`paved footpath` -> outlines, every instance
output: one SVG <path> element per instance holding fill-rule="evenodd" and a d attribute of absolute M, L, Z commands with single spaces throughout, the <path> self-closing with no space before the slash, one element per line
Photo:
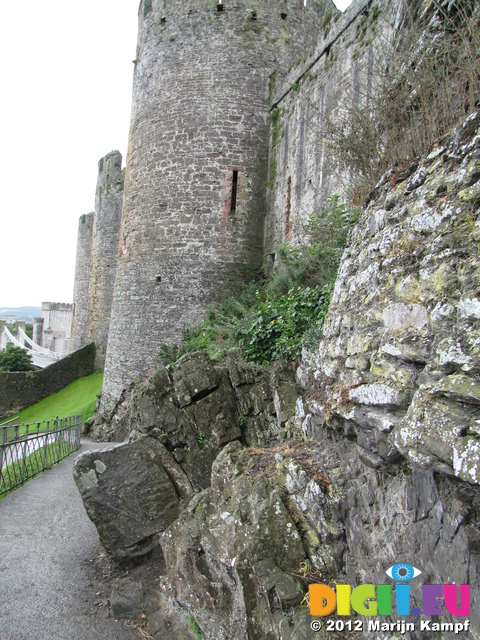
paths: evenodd
<path fill-rule="evenodd" d="M 0 640 L 139 640 L 141 634 L 111 619 L 104 619 L 96 613 L 94 585 L 88 571 L 90 561 L 95 557 L 98 540 L 96 529 L 88 518 L 72 477 L 73 462 L 80 452 L 103 446 L 83 440 L 79 451 L 10 494 L 0 501 Z"/>

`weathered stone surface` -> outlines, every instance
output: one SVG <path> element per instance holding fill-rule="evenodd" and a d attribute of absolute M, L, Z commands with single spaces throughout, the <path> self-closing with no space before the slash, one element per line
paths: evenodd
<path fill-rule="evenodd" d="M 143 612 L 143 608 L 145 592 L 144 587 L 139 583 L 128 578 L 124 578 L 116 581 L 113 588 L 110 600 L 110 605 L 112 616 L 118 619 L 136 619 L 140 617 Z"/>
<path fill-rule="evenodd" d="M 480 327 L 478 323 L 480 304 L 477 297 L 478 252 L 468 250 L 469 243 L 475 242 L 471 203 L 463 193 L 471 175 L 469 168 L 477 163 L 478 149 L 476 145 L 459 144 L 463 125 L 454 135 L 444 139 L 439 146 L 440 151 L 420 161 L 407 183 L 380 185 L 350 236 L 340 268 L 319 351 L 302 368 L 301 375 L 321 388 L 320 397 L 324 412 L 346 421 L 349 437 L 355 438 L 362 449 L 362 460 L 371 467 L 393 462 L 402 453 L 414 464 L 459 477 L 471 483 L 478 483 L 478 430 L 480 390 L 477 379 L 480 365 Z M 467 119 L 467 129 L 479 131 L 480 117 L 476 113 Z M 361 288 L 362 274 L 370 274 L 370 286 Z"/>
<path fill-rule="evenodd" d="M 478 464 L 480 448 L 478 439 L 480 411 L 478 407 L 479 401 L 479 387 L 475 380 L 467 376 L 458 374 L 442 378 L 437 384 L 431 386 L 425 385 L 418 390 L 404 419 L 400 421 L 395 433 L 395 441 L 399 449 L 414 462 L 450 474 L 454 474 L 466 481 L 479 484 L 480 468 Z"/>
<path fill-rule="evenodd" d="M 190 404 L 194 400 L 200 398 L 215 390 L 219 385 L 218 377 L 212 363 L 209 359 L 206 353 L 199 352 L 192 354 L 187 354 L 175 363 L 175 370 L 173 377 L 175 392 L 180 408 Z"/>
<path fill-rule="evenodd" d="M 270 369 L 269 384 L 273 398 L 273 409 L 276 416 L 277 423 L 276 428 L 277 437 L 284 439 L 291 437 L 296 430 L 295 427 L 299 420 L 295 420 L 297 413 L 297 401 L 300 394 L 291 369 L 287 366 L 274 363 Z"/>
<path fill-rule="evenodd" d="M 478 438 L 466 437 L 457 440 L 453 446 L 453 467 L 456 475 L 463 480 L 475 484 L 480 484 L 480 443 Z"/>
<path fill-rule="evenodd" d="M 97 417 L 91 436 L 105 440 L 128 436 L 134 429 L 158 439 L 170 449 L 185 470 L 191 460 L 192 481 L 197 488 L 204 488 L 209 485 L 211 465 L 222 445 L 243 436 L 247 443 L 261 445 L 278 436 L 278 424 L 283 428 L 283 435 L 291 432 L 295 425 L 293 421 L 298 393 L 293 371 L 283 366 L 259 367 L 251 363 L 242 362 L 231 353 L 227 358 L 224 366 L 213 365 L 201 351 L 183 357 L 176 365 L 173 375 L 161 365 L 156 366 L 145 381 L 132 386 L 110 419 Z M 199 466 L 199 458 L 205 462 L 202 472 Z"/>
<path fill-rule="evenodd" d="M 74 469 L 74 478 L 83 500 L 87 513 L 96 526 L 101 542 L 112 555 L 119 558 L 131 558 L 144 555 L 156 546 L 158 533 L 165 530 L 179 515 L 183 502 L 188 499 L 192 489 L 184 476 L 182 483 L 175 480 L 175 476 L 182 476 L 181 469 L 163 445 L 150 437 L 141 437 L 137 441 L 121 444 L 104 450 L 85 453 L 77 459 Z"/>
<path fill-rule="evenodd" d="M 304 589 L 295 575 L 306 558 L 299 533 L 280 495 L 263 474 L 255 473 L 255 464 L 248 452 L 236 441 L 228 445 L 222 450 L 212 469 L 212 487 L 194 498 L 185 512 L 162 536 L 161 542 L 167 564 L 167 577 L 164 581 L 179 604 L 189 610 L 206 636 L 219 640 L 230 638 L 261 637 L 272 631 L 276 618 L 303 599 Z"/>
<path fill-rule="evenodd" d="M 377 78 L 385 73 L 385 58 L 389 59 L 390 43 L 395 41 L 393 25 L 403 24 L 402 14 L 406 6 L 401 3 L 390 3 L 382 1 L 375 3 L 376 12 L 364 1 L 352 2 L 343 14 L 332 13 L 319 32 L 315 51 L 294 61 L 285 78 L 277 76 L 272 84 L 272 102 L 274 106 L 275 126 L 270 149 L 270 163 L 277 168 L 270 177 L 272 185 L 266 222 L 265 253 L 274 258 L 282 242 L 297 246 L 305 240 L 309 216 L 324 211 L 330 196 L 337 193 L 343 197 L 351 186 L 352 174 L 345 170 L 344 157 L 335 144 L 331 144 L 331 132 L 338 124 L 337 116 L 344 108 L 346 113 L 362 112 L 374 97 Z M 385 203 L 370 218 L 366 232 L 376 234 L 388 224 L 390 206 Z M 369 286 L 373 272 L 360 273 L 356 286 Z"/>
<path fill-rule="evenodd" d="M 160 441 L 172 452 L 175 459 L 186 474 L 196 491 L 209 486 L 211 467 L 222 446 L 231 441 L 241 437 L 242 433 L 238 420 L 235 395 L 224 368 L 215 368 L 204 353 L 198 352 L 185 355 L 176 365 L 173 381 L 162 366 L 156 368 L 147 381 L 136 386 L 132 398 L 131 427 Z"/>
<path fill-rule="evenodd" d="M 393 388 L 384 384 L 372 384 L 368 385 L 361 385 L 353 389 L 349 393 L 349 399 L 355 403 L 371 406 L 381 405 L 379 406 L 401 406 L 403 403 L 403 393 L 397 391 Z"/>
<path fill-rule="evenodd" d="M 478 555 L 479 533 L 471 524 L 480 514 L 479 489 L 422 469 L 410 470 L 402 461 L 392 462 L 389 468 L 365 466 L 356 443 L 323 431 L 315 443 L 286 443 L 270 449 L 243 449 L 237 441 L 223 449 L 213 467 L 211 488 L 196 496 L 177 521 L 162 535 L 161 542 L 167 564 L 167 575 L 161 581 L 164 590 L 178 604 L 189 611 L 208 639 L 259 637 L 298 639 L 311 637 L 309 608 L 300 604 L 307 584 L 301 578 L 308 572 L 310 581 L 323 582 L 333 575 L 338 583 L 386 582 L 385 572 L 394 562 L 405 561 L 423 570 L 423 582 L 472 584 L 472 625 L 477 629 L 480 619 L 476 608 L 480 595 L 475 581 L 479 570 Z M 420 584 L 412 583 L 412 606 L 422 604 Z M 276 487 L 283 487 L 281 496 Z M 423 636 L 433 640 L 435 635 Z"/>
<path fill-rule="evenodd" d="M 478 320 L 478 259 L 469 188 L 470 165 L 478 163 L 479 146 L 465 143 L 463 126 L 453 136 L 442 141 L 437 152 L 418 162 L 406 189 L 404 184 L 379 186 L 356 226 L 346 247 L 318 353 L 306 353 L 299 375 L 310 396 L 303 406 L 302 423 L 316 426 L 310 431 L 324 455 L 322 467 L 344 508 L 338 519 L 345 530 L 343 563 L 337 563 L 337 581 L 344 570 L 346 583 L 385 582 L 385 571 L 393 562 L 404 561 L 423 570 L 422 583 L 471 584 L 471 630 L 466 637 L 480 638 L 478 526 L 480 521 L 480 388 L 478 384 L 480 331 Z M 470 132 L 479 132 L 480 117 L 476 113 L 465 122 Z M 421 606 L 422 596 L 418 585 L 412 582 L 412 601 Z M 360 287 L 364 274 L 369 274 L 369 287 Z M 335 557 L 333 540 L 328 541 L 328 551 Z M 331 510 L 327 522 L 330 527 L 336 513 Z M 317 567 L 321 566 L 313 554 L 308 554 Z M 314 519 L 317 528 L 322 518 L 317 514 Z M 315 511 L 310 505 L 306 512 L 310 517 Z M 421 638 L 435 638 L 428 633 Z"/>
<path fill-rule="evenodd" d="M 391 304 L 383 310 L 382 319 L 387 329 L 403 329 L 409 327 L 420 329 L 428 323 L 429 317 L 427 310 L 423 305 L 413 304 L 409 305 L 401 304 Z"/>

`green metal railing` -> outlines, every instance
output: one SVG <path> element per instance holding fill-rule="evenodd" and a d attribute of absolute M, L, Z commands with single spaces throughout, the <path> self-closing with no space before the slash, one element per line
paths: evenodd
<path fill-rule="evenodd" d="M 15 434 L 16 432 L 15 427 L 20 426 L 19 418 L 17 417 L 10 420 L 0 423 L 0 445 L 15 439 Z"/>
<path fill-rule="evenodd" d="M 82 425 L 82 415 L 78 415 L 59 419 L 29 424 L 0 425 L 0 497 L 20 486 L 32 478 L 71 454 L 79 448 Z"/>

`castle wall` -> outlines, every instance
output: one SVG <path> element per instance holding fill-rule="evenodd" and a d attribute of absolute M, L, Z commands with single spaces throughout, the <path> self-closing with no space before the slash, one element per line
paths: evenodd
<path fill-rule="evenodd" d="M 42 346 L 54 352 L 61 352 L 69 350 L 69 345 L 71 332 L 72 314 L 72 305 L 67 303 L 58 303 L 42 302 L 43 332 Z"/>
<path fill-rule="evenodd" d="M 269 178 L 271 185 L 269 192 L 269 209 L 265 227 L 265 251 L 270 257 L 270 264 L 278 246 L 283 243 L 298 245 L 304 238 L 304 225 L 311 214 L 322 212 L 327 204 L 327 198 L 337 193 L 345 200 L 348 192 L 349 199 L 356 198 L 352 189 L 355 177 L 345 173 L 328 137 L 328 121 L 340 125 L 346 113 L 354 113 L 356 109 L 366 106 L 380 83 L 384 72 L 386 56 L 390 53 L 393 39 L 402 19 L 402 2 L 356 0 L 340 17 L 334 15 L 319 33 L 319 41 L 314 52 L 292 68 L 286 78 L 276 82 L 272 94 L 272 134 L 270 144 Z"/>
<path fill-rule="evenodd" d="M 89 289 L 89 315 L 86 333 L 86 343 L 94 342 L 96 346 L 96 355 L 95 368 L 99 371 L 103 370 L 106 350 L 117 263 L 119 236 L 122 211 L 124 178 L 125 173 L 122 169 L 122 155 L 117 151 L 112 151 L 98 162 L 98 175 L 96 191 L 91 256 L 91 267 Z"/>
<path fill-rule="evenodd" d="M 261 2 L 225 1 L 221 12 L 213 1 L 167 2 L 146 0 L 140 4 L 138 45 L 134 81 L 132 114 L 119 257 L 108 344 L 103 393 L 104 406 L 111 405 L 134 378 L 144 376 L 154 363 L 161 343 L 180 340 L 183 325 L 195 325 L 201 318 L 207 305 L 220 297 L 228 287 L 234 288 L 239 269 L 255 265 L 262 260 L 269 135 L 269 75 L 275 70 L 285 73 L 292 61 L 313 49 L 326 8 L 333 8 L 333 4 L 313 1 L 289 3 L 268 0 Z"/>
<path fill-rule="evenodd" d="M 80 217 L 78 230 L 76 267 L 74 293 L 74 315 L 72 325 L 72 351 L 94 341 L 96 347 L 95 369 L 99 371 L 103 370 L 106 350 L 117 262 L 119 236 L 122 210 L 124 177 L 125 171 L 122 167 L 122 157 L 119 151 L 112 151 L 98 162 L 98 173 L 95 197 L 95 212 Z"/>
<path fill-rule="evenodd" d="M 0 372 L 0 420 L 20 411 L 59 391 L 79 378 L 92 374 L 95 355 L 95 349 L 93 344 L 84 347 L 41 370 L 26 372 Z"/>
<path fill-rule="evenodd" d="M 78 225 L 76 263 L 73 299 L 73 310 L 70 349 L 74 351 L 87 344 L 86 335 L 89 316 L 89 294 L 91 267 L 91 259 L 92 243 L 94 212 L 80 216 Z"/>

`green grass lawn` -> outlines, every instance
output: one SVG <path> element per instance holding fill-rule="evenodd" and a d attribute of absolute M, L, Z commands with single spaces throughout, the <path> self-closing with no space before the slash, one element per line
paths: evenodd
<path fill-rule="evenodd" d="M 81 414 L 83 420 L 88 419 L 93 413 L 96 406 L 97 394 L 101 392 L 103 377 L 101 373 L 80 378 L 57 393 L 53 394 L 21 412 L 19 416 L 20 423 L 26 423 L 39 422 L 53 419 L 58 416 L 59 418 Z"/>

